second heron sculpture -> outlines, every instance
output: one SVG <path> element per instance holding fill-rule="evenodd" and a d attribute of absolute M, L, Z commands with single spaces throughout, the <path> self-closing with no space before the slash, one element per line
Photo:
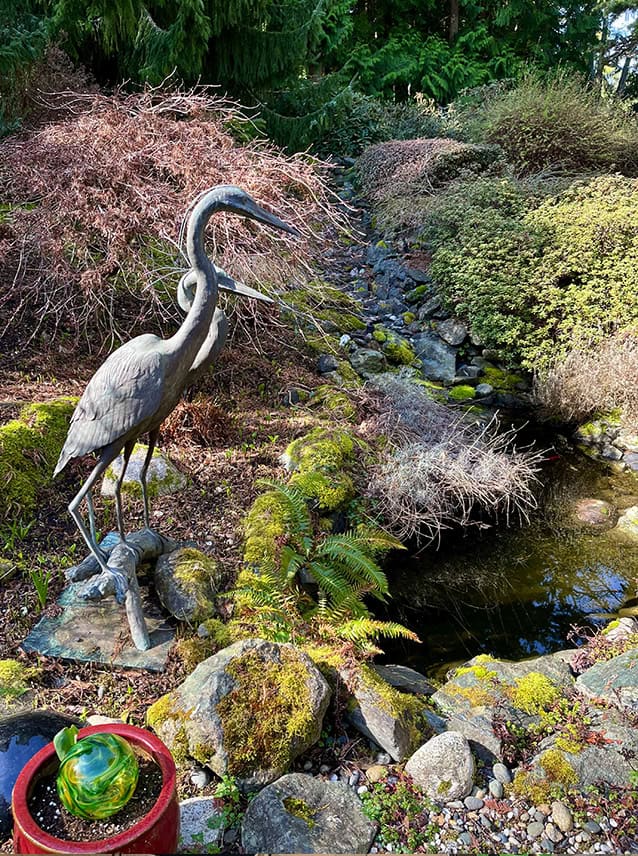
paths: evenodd
<path fill-rule="evenodd" d="M 128 581 L 108 566 L 106 558 L 97 543 L 91 491 L 95 484 L 115 458 L 123 451 L 123 464 L 115 489 L 117 525 L 121 539 L 125 540 L 121 506 L 121 487 L 128 462 L 136 442 L 141 435 L 148 434 L 148 450 L 141 474 L 145 526 L 149 528 L 149 507 L 146 486 L 146 476 L 162 422 L 175 408 L 185 387 L 191 383 L 204 358 L 209 362 L 211 336 L 214 332 L 218 298 L 218 272 L 206 253 L 204 245 L 204 230 L 212 214 L 223 209 L 233 212 L 286 232 L 298 234 L 280 219 L 262 208 L 244 191 L 232 185 L 219 185 L 202 195 L 190 214 L 187 230 L 187 256 L 192 268 L 183 280 L 182 288 L 195 285 L 195 296 L 188 295 L 188 314 L 177 332 L 169 340 L 150 334 L 139 336 L 126 343 L 110 355 L 90 380 L 74 412 L 67 437 L 53 475 L 63 470 L 70 460 L 92 453 L 98 454 L 98 461 L 87 479 L 69 505 L 69 511 L 102 571 L 113 576 L 117 601 L 124 602 Z M 85 525 L 78 508 L 86 496 L 88 506 L 89 528 Z M 237 287 L 228 289 L 243 293 L 253 290 Z"/>

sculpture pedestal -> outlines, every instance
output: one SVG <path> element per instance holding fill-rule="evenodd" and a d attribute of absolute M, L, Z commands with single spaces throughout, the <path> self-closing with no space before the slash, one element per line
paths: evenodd
<path fill-rule="evenodd" d="M 24 650 L 37 652 L 45 655 L 84 662 L 93 662 L 160 672 L 164 671 L 168 654 L 176 632 L 167 624 L 159 609 L 149 602 L 148 593 L 142 586 L 141 590 L 143 611 L 152 646 L 147 650 L 139 650 L 133 645 L 125 608 L 110 597 L 97 601 L 89 601 L 78 598 L 78 592 L 82 587 L 82 583 L 73 583 L 65 589 L 58 601 L 62 611 L 59 615 L 52 617 L 45 616 L 35 626 L 22 644 Z"/>

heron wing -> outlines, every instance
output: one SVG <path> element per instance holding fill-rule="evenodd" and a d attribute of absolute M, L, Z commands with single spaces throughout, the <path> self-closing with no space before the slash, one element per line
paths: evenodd
<path fill-rule="evenodd" d="M 70 459 L 101 449 L 128 434 L 135 426 L 140 426 L 157 412 L 161 403 L 164 384 L 164 366 L 161 352 L 134 339 L 111 354 L 94 375 L 87 386 L 73 414 L 68 434 L 55 471 L 60 471 Z"/>

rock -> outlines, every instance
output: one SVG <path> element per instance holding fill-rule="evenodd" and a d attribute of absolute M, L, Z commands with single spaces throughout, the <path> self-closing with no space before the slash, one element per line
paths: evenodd
<path fill-rule="evenodd" d="M 154 584 L 160 600 L 165 609 L 180 621 L 198 624 L 216 615 L 215 595 L 219 588 L 220 575 L 215 560 L 198 550 L 190 547 L 181 547 L 174 551 L 160 556 L 157 561 L 154 573 Z"/>
<path fill-rule="evenodd" d="M 462 846 L 466 847 L 470 847 L 472 844 L 472 836 L 470 832 L 464 831 L 459 836 L 459 842 Z"/>
<path fill-rule="evenodd" d="M 457 319 L 451 318 L 439 322 L 436 326 L 436 333 L 446 342 L 450 345 L 456 347 L 462 344 L 468 334 L 468 330 L 467 325 Z"/>
<path fill-rule="evenodd" d="M 503 784 L 511 783 L 512 779 L 511 774 L 508 768 L 505 764 L 499 762 L 493 765 L 492 772 L 495 779 Z"/>
<path fill-rule="evenodd" d="M 178 470 L 162 452 L 156 449 L 151 460 L 147 475 L 147 483 L 148 493 L 150 497 L 167 495 L 181 491 L 186 484 L 186 476 Z M 148 449 L 146 445 L 137 443 L 135 447 L 129 461 L 122 486 L 122 493 L 141 497 L 141 488 L 140 475 Z M 101 491 L 102 496 L 114 497 L 115 486 L 122 469 L 123 457 L 119 456 L 109 467 L 104 476 Z"/>
<path fill-rule="evenodd" d="M 503 785 L 498 779 L 494 779 L 489 781 L 488 787 L 490 794 L 496 799 L 502 799 L 504 795 L 504 790 Z"/>
<path fill-rule="evenodd" d="M 101 715 L 97 714 L 94 714 L 87 717 L 86 720 L 87 725 L 107 725 L 117 723 L 121 724 L 124 720 L 111 717 Z"/>
<path fill-rule="evenodd" d="M 534 839 L 539 837 L 543 833 L 544 829 L 544 823 L 536 820 L 527 825 L 526 832 L 529 838 Z"/>
<path fill-rule="evenodd" d="M 601 451 L 601 455 L 603 459 L 614 461 L 620 461 L 623 457 L 623 452 L 615 446 L 611 444 L 604 444 Z"/>
<path fill-rule="evenodd" d="M 0 842 L 10 834 L 13 824 L 13 818 L 11 812 L 11 796 L 16 779 L 24 766 L 39 750 L 52 741 L 53 737 L 63 728 L 73 725 L 80 727 L 84 724 L 77 719 L 60 713 L 36 710 L 0 718 Z"/>
<path fill-rule="evenodd" d="M 555 824 L 562 833 L 568 833 L 574 826 L 572 813 L 568 807 L 563 803 L 559 801 L 554 801 L 551 806 L 552 812 L 552 817 Z"/>
<path fill-rule="evenodd" d="M 366 770 L 366 777 L 371 783 L 375 783 L 379 781 L 386 776 L 388 771 L 387 767 L 379 764 L 375 764 L 370 767 Z"/>
<path fill-rule="evenodd" d="M 612 505 L 606 501 L 592 498 L 585 498 L 577 501 L 574 507 L 574 517 L 579 522 L 590 526 L 595 529 L 602 530 L 611 528 L 616 524 L 617 516 L 616 511 Z"/>
<path fill-rule="evenodd" d="M 413 337 L 413 343 L 417 356 L 422 362 L 422 371 L 430 380 L 452 382 L 456 374 L 456 350 L 433 332 L 425 332 Z"/>
<path fill-rule="evenodd" d="M 357 373 L 364 377 L 384 372 L 387 367 L 386 361 L 384 356 L 379 350 L 359 348 L 349 355 L 349 360 L 352 367 Z"/>
<path fill-rule="evenodd" d="M 638 619 L 628 616 L 624 616 L 611 622 L 607 626 L 603 631 L 606 639 L 613 642 L 619 641 L 623 641 L 630 636 L 638 633 Z"/>
<path fill-rule="evenodd" d="M 0 558 L 0 584 L 4 584 L 13 578 L 18 572 L 18 565 L 3 558 Z"/>
<path fill-rule="evenodd" d="M 290 767 L 293 760 L 318 740 L 330 695 L 328 684 L 307 655 L 290 644 L 279 644 L 257 639 L 236 642 L 199 664 L 180 686 L 150 707 L 147 714 L 148 723 L 178 757 L 188 755 L 221 776 L 227 773 L 235 777 L 242 788 L 247 789 L 272 782 Z"/>
<path fill-rule="evenodd" d="M 483 807 L 484 803 L 483 799 L 471 796 L 469 796 L 464 799 L 464 804 L 468 811 L 477 811 Z"/>
<path fill-rule="evenodd" d="M 206 768 L 197 768 L 190 773 L 190 780 L 193 785 L 199 789 L 206 787 L 212 780 L 212 775 Z"/>
<path fill-rule="evenodd" d="M 216 852 L 221 842 L 223 826 L 223 814 L 214 804 L 210 797 L 195 797 L 180 802 L 180 826 L 178 844 L 178 851 L 184 853 L 207 853 Z"/>
<path fill-rule="evenodd" d="M 545 826 L 544 831 L 546 838 L 553 843 L 557 843 L 561 841 L 563 837 L 562 833 L 552 823 L 547 823 Z"/>
<path fill-rule="evenodd" d="M 475 388 L 476 396 L 481 397 L 486 397 L 490 395 L 494 392 L 494 388 L 490 384 L 486 383 L 479 383 Z"/>
<path fill-rule="evenodd" d="M 492 763 L 501 753 L 501 741 L 493 732 L 491 710 L 483 708 L 478 708 L 465 711 L 459 711 L 454 715 L 450 716 L 447 721 L 447 728 L 463 734 L 468 740 L 473 753 L 487 764 Z M 437 733 L 445 729 L 436 728 Z"/>
<path fill-rule="evenodd" d="M 337 358 L 331 354 L 321 354 L 317 361 L 317 369 L 319 373 L 325 373 L 335 371 L 338 369 L 339 364 Z M 349 342 L 350 337 L 348 337 Z"/>
<path fill-rule="evenodd" d="M 343 671 L 341 676 L 352 695 L 349 701 L 347 717 L 355 728 L 376 743 L 388 753 L 388 764 L 392 760 L 402 762 L 424 738 L 417 721 L 416 708 L 419 704 L 412 696 L 404 695 L 381 679 L 373 669 L 365 666 L 360 666 L 354 673 Z"/>
<path fill-rule="evenodd" d="M 631 649 L 609 660 L 597 663 L 580 675 L 576 682 L 576 689 L 589 698 L 599 698 L 609 704 L 634 711 L 638 710 L 638 649 Z"/>
<path fill-rule="evenodd" d="M 623 457 L 623 461 L 630 470 L 634 472 L 638 472 L 638 452 L 630 451 L 632 452 L 626 452 Z"/>
<path fill-rule="evenodd" d="M 241 842 L 245 853 L 367 853 L 371 847 L 377 826 L 364 815 L 358 797 L 344 785 L 328 783 L 300 773 L 293 773 L 285 776 L 262 790 L 249 804 L 242 823 Z"/>
<path fill-rule="evenodd" d="M 638 543 L 638 506 L 633 506 L 626 509 L 619 518 L 615 528 L 613 531 L 624 540 L 633 543 Z"/>
<path fill-rule="evenodd" d="M 459 367 L 457 376 L 454 380 L 462 383 L 466 382 L 469 379 L 477 379 L 480 373 L 480 369 L 476 366 L 466 364 Z"/>
<path fill-rule="evenodd" d="M 387 683 L 401 690 L 416 694 L 431 695 L 436 691 L 436 687 L 424 676 L 420 673 L 406 666 L 391 664 L 387 665 L 373 664 L 374 671 Z"/>
<path fill-rule="evenodd" d="M 441 299 L 435 295 L 423 302 L 418 311 L 417 316 L 419 320 L 423 321 L 435 315 L 441 309 Z"/>
<path fill-rule="evenodd" d="M 602 832 L 600 825 L 596 821 L 592 820 L 587 820 L 583 825 L 583 830 L 590 834 L 598 834 Z"/>
<path fill-rule="evenodd" d="M 426 793 L 430 798 L 439 801 L 447 801 L 463 798 L 471 792 L 475 766 L 468 741 L 462 734 L 452 731 L 447 731 L 430 739 L 411 756 L 405 766 L 405 770 Z"/>
<path fill-rule="evenodd" d="M 420 269 L 409 267 L 406 270 L 406 275 L 416 283 L 419 284 L 426 284 L 431 282 L 431 276 L 427 271 Z"/>

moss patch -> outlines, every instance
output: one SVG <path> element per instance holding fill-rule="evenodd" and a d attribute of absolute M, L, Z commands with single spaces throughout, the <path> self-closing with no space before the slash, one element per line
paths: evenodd
<path fill-rule="evenodd" d="M 36 668 L 28 667 L 18 661 L 11 659 L 0 660 L 0 699 L 10 702 L 16 699 L 28 691 L 28 681 L 36 677 L 40 674 L 40 669 Z"/>
<path fill-rule="evenodd" d="M 451 389 L 448 394 L 450 399 L 454 401 L 468 401 L 472 399 L 476 396 L 476 389 L 470 385 L 460 384 Z"/>
<path fill-rule="evenodd" d="M 369 666 L 360 664 L 357 669 L 354 684 L 354 688 L 362 687 L 371 691 L 377 701 L 378 705 L 408 729 L 410 752 L 415 751 L 431 734 L 431 729 L 428 725 L 423 715 L 424 707 L 423 701 L 416 696 L 401 692 L 386 682 Z"/>
<path fill-rule="evenodd" d="M 245 535 L 244 560 L 248 565 L 258 567 L 267 559 L 274 558 L 277 547 L 277 541 L 283 537 L 287 530 L 287 522 L 283 504 L 276 495 L 266 493 L 257 497 L 251 507 L 245 519 L 244 527 Z"/>
<path fill-rule="evenodd" d="M 52 472 L 64 443 L 77 398 L 65 397 L 48 403 L 31 404 L 23 408 L 18 418 L 0 426 L 0 496 L 1 514 L 14 517 L 31 515 L 35 511 L 38 491 L 51 480 Z"/>
<path fill-rule="evenodd" d="M 283 804 L 287 812 L 293 816 L 305 822 L 310 830 L 315 826 L 315 817 L 317 812 L 306 802 L 301 799 L 293 797 L 288 797 L 283 800 Z"/>
<path fill-rule="evenodd" d="M 296 650 L 283 648 L 280 653 L 282 663 L 266 662 L 255 652 L 250 651 L 232 661 L 225 671 L 234 678 L 235 687 L 217 705 L 216 709 L 222 723 L 229 775 L 238 776 L 249 775 L 258 769 L 273 769 L 285 771 L 292 761 L 294 744 L 307 742 L 315 727 L 307 684 L 307 667 Z"/>
<path fill-rule="evenodd" d="M 354 441 L 348 433 L 319 427 L 307 435 L 292 442 L 286 450 L 286 455 L 296 470 L 289 482 L 307 498 L 315 501 L 318 507 L 326 511 L 334 511 L 354 497 L 355 487 L 352 479 L 346 469 L 354 463 Z"/>
<path fill-rule="evenodd" d="M 511 373 L 493 366 L 486 366 L 482 373 L 481 381 L 489 384 L 496 389 L 501 391 L 512 392 L 516 391 L 519 384 L 524 383 L 524 379 L 520 374 Z"/>
<path fill-rule="evenodd" d="M 539 714 L 559 700 L 561 694 L 557 686 L 545 675 L 533 671 L 516 680 L 516 685 L 511 692 L 511 697 L 514 705 L 530 715 Z"/>
<path fill-rule="evenodd" d="M 412 365 L 417 358 L 414 350 L 407 340 L 399 336 L 381 325 L 377 325 L 373 333 L 373 338 L 380 343 L 382 349 L 388 360 L 396 365 Z"/>

